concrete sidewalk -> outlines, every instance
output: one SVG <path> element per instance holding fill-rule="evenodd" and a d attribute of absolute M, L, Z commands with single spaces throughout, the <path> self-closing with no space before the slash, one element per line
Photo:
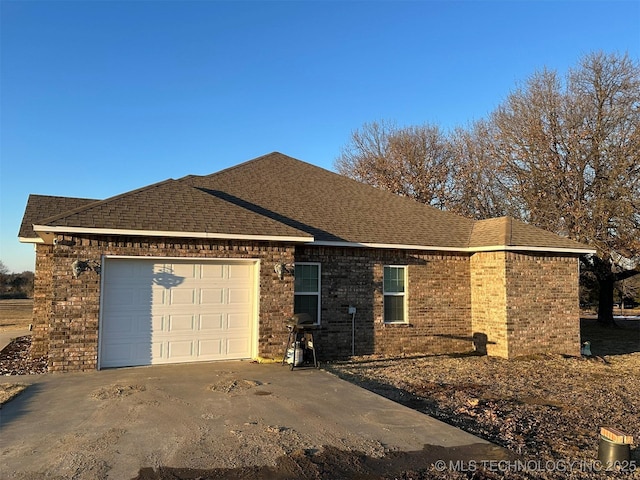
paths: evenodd
<path fill-rule="evenodd" d="M 277 458 L 299 451 L 313 452 L 331 446 L 341 450 L 362 452 L 369 457 L 379 457 L 389 451 L 421 451 L 427 445 L 449 448 L 478 445 L 490 452 L 493 446 L 481 439 L 342 380 L 322 370 L 306 369 L 291 371 L 286 366 L 237 361 L 143 367 L 79 373 L 10 377 L 10 381 L 30 384 L 29 389 L 0 409 L 0 478 L 24 475 L 84 478 L 133 478 L 141 468 L 163 466 L 200 469 L 229 468 L 274 464 Z"/>

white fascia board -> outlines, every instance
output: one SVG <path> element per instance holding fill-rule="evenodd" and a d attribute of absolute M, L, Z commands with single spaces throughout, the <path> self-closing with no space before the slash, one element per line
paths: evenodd
<path fill-rule="evenodd" d="M 595 254 L 597 250 L 591 249 L 579 249 L 555 247 L 514 246 L 508 246 L 502 245 L 478 247 L 444 247 L 396 244 L 363 243 L 355 242 L 341 242 L 319 241 L 308 244 L 315 246 L 329 246 L 359 248 L 397 249 L 404 250 L 434 251 L 445 252 L 473 253 L 495 251 L 527 251 L 536 252 L 559 253 L 590 254 Z"/>
<path fill-rule="evenodd" d="M 469 250 L 475 252 L 498 251 L 502 250 L 507 251 L 525 251 L 536 252 L 559 253 L 591 254 L 595 254 L 597 250 L 588 248 L 575 248 L 553 247 L 522 246 L 489 246 L 487 247 L 475 247 Z"/>
<path fill-rule="evenodd" d="M 19 242 L 22 243 L 30 243 L 34 244 L 39 243 L 44 243 L 43 239 L 39 237 L 32 237 L 34 238 L 28 237 L 18 237 Z"/>
<path fill-rule="evenodd" d="M 115 229 L 75 227 L 33 225 L 34 231 L 40 235 L 45 236 L 48 234 L 80 234 L 103 235 L 136 236 L 168 237 L 177 238 L 192 238 L 215 239 L 234 240 L 267 241 L 302 243 L 313 242 L 314 238 L 311 236 L 305 237 L 283 236 L 228 234 L 205 232 L 191 232 L 140 230 Z"/>

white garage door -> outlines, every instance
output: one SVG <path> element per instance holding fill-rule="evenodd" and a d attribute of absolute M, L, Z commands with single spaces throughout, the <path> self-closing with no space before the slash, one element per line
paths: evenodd
<path fill-rule="evenodd" d="M 117 258 L 107 258 L 103 265 L 103 298 L 100 331 L 100 368 L 110 367 L 247 358 L 251 357 L 254 322 L 254 262 L 238 262 L 166 261 Z"/>

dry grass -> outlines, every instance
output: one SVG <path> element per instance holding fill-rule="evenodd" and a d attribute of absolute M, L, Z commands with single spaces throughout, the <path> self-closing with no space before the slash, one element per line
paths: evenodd
<path fill-rule="evenodd" d="M 27 329 L 32 322 L 33 299 L 13 299 L 11 300 L 0 300 L 0 331 L 14 329 Z"/>
<path fill-rule="evenodd" d="M 0 406 L 6 403 L 27 389 L 28 385 L 22 384 L 0 383 Z"/>

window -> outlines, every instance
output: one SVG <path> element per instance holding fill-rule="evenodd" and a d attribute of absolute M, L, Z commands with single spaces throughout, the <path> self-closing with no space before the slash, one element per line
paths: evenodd
<path fill-rule="evenodd" d="M 406 296 L 405 292 L 406 278 L 406 266 L 384 266 L 383 288 L 384 300 L 384 323 L 395 323 L 406 322 Z"/>
<path fill-rule="evenodd" d="M 294 274 L 294 313 L 308 313 L 316 324 L 320 324 L 320 264 L 306 263 L 300 263 L 296 262 Z"/>

